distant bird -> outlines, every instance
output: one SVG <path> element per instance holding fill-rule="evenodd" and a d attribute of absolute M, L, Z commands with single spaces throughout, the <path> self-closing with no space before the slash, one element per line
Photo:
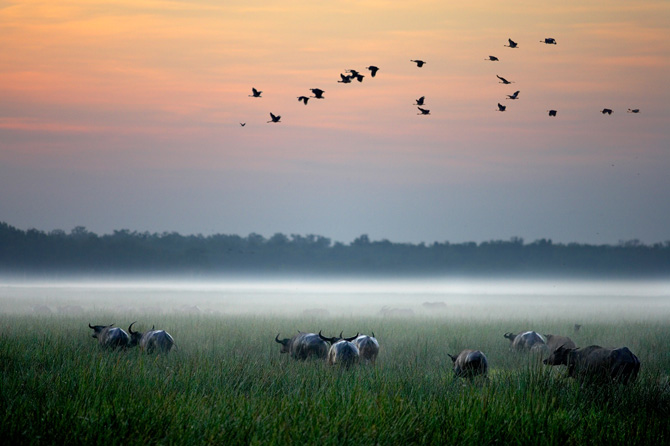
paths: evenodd
<path fill-rule="evenodd" d="M 509 45 L 504 45 L 505 47 L 516 48 L 518 47 L 518 44 L 514 41 L 512 39 L 508 39 L 509 43 Z"/>
<path fill-rule="evenodd" d="M 352 76 L 344 75 L 345 74 L 340 74 L 341 80 L 337 81 L 339 83 L 351 83 Z"/>
<path fill-rule="evenodd" d="M 638 113 L 641 111 L 638 109 L 630 109 L 629 107 L 628 112 L 629 113 Z"/>
<path fill-rule="evenodd" d="M 261 98 L 262 91 L 260 91 L 252 87 L 252 95 L 249 95 L 249 97 Z"/>
<path fill-rule="evenodd" d="M 298 99 L 298 101 L 301 101 L 305 104 L 303 105 L 307 105 L 307 103 L 309 99 L 309 97 L 305 96 L 300 96 L 296 99 Z"/>
<path fill-rule="evenodd" d="M 506 79 L 498 75 L 495 76 L 500 79 L 502 84 L 509 84 L 514 83 L 513 81 L 509 81 Z"/>
<path fill-rule="evenodd" d="M 245 123 L 240 123 L 240 126 L 244 127 L 246 125 L 246 121 Z"/>
<path fill-rule="evenodd" d="M 555 117 L 557 115 L 557 111 L 552 109 L 553 110 L 548 110 L 548 115 L 551 117 Z"/>
<path fill-rule="evenodd" d="M 422 60 L 411 60 L 411 62 L 413 62 L 417 64 L 417 67 L 421 68 L 426 62 Z"/>
<path fill-rule="evenodd" d="M 313 97 L 317 99 L 324 99 L 323 94 L 325 91 L 318 88 L 311 88 L 313 89 L 309 89 L 313 92 L 314 96 Z"/>
<path fill-rule="evenodd" d="M 365 76 L 361 74 L 356 70 L 346 70 L 351 74 L 350 77 L 351 79 L 355 78 L 359 81 L 357 82 L 362 82 L 364 77 Z"/>
<path fill-rule="evenodd" d="M 280 122 L 281 116 L 278 115 L 274 115 L 274 114 L 270 112 L 271 120 L 266 122 L 269 123 L 276 123 Z"/>
<path fill-rule="evenodd" d="M 372 65 L 365 68 L 371 71 L 371 77 L 375 77 L 376 74 L 379 69 L 377 66 Z"/>
<path fill-rule="evenodd" d="M 542 41 L 539 41 L 547 44 L 552 44 L 556 45 L 557 43 L 555 39 L 553 38 L 546 38 Z"/>
<path fill-rule="evenodd" d="M 516 91 L 511 95 L 507 95 L 507 98 L 505 99 L 510 99 L 514 100 L 518 99 L 518 95 L 520 92 L 521 91 Z"/>
<path fill-rule="evenodd" d="M 496 111 L 504 112 L 506 110 L 506 106 L 502 105 L 503 104 L 498 103 L 498 110 Z"/>
<path fill-rule="evenodd" d="M 416 99 L 416 103 L 412 105 L 423 106 L 424 104 L 425 96 L 419 97 L 421 98 Z"/>
<path fill-rule="evenodd" d="M 417 107 L 420 112 L 418 115 L 430 115 L 430 110 L 424 109 L 420 107 Z"/>
<path fill-rule="evenodd" d="M 613 110 L 606 108 L 605 108 L 600 112 L 603 114 L 611 115 L 613 112 Z"/>
<path fill-rule="evenodd" d="M 491 61 L 499 61 L 499 59 L 497 57 L 493 56 L 488 56 L 488 58 L 484 60 Z"/>

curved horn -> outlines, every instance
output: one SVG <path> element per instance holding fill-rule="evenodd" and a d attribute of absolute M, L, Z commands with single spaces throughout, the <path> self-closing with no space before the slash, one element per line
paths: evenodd
<path fill-rule="evenodd" d="M 376 337 L 373 331 L 371 331 L 372 337 L 375 337 L 376 339 Z"/>
<path fill-rule="evenodd" d="M 94 327 L 90 325 L 92 324 L 88 323 L 89 328 L 94 329 L 96 328 Z"/>
<path fill-rule="evenodd" d="M 322 331 L 320 330 L 318 334 L 319 338 L 322 340 L 332 344 L 333 342 L 333 338 L 328 338 L 322 335 Z"/>
<path fill-rule="evenodd" d="M 354 336 L 349 338 L 344 338 L 344 340 L 350 342 L 357 338 L 358 337 L 360 333 L 358 333 Z"/>
<path fill-rule="evenodd" d="M 133 335 L 134 334 L 138 332 L 133 332 L 132 329 L 132 325 L 137 322 L 135 321 L 132 323 L 131 323 L 128 329 L 129 334 Z"/>
<path fill-rule="evenodd" d="M 278 335 L 279 337 L 279 333 L 278 333 L 275 339 L 276 342 L 282 344 L 284 344 L 279 340 Z"/>
<path fill-rule="evenodd" d="M 447 353 L 447 355 L 451 358 L 453 362 L 455 362 L 457 358 L 456 356 L 452 356 L 452 355 Z"/>

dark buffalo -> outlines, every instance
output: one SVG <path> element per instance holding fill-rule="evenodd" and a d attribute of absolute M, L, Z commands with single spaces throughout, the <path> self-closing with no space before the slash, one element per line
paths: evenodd
<path fill-rule="evenodd" d="M 467 349 L 462 351 L 456 356 L 448 355 L 452 360 L 454 365 L 454 371 L 457 377 L 467 377 L 469 378 L 480 375 L 486 375 L 488 370 L 488 362 L 486 357 L 480 350 L 471 350 Z"/>
<path fill-rule="evenodd" d="M 569 337 L 565 336 L 555 335 L 549 334 L 545 334 L 546 342 L 549 352 L 553 352 L 553 351 L 562 346 L 568 348 L 576 348 L 576 344 Z"/>
<path fill-rule="evenodd" d="M 324 337 L 320 331 L 319 338 L 331 344 L 327 357 L 327 363 L 330 365 L 339 365 L 347 368 L 359 362 L 360 358 L 360 353 L 357 345 L 352 342 L 354 340 L 360 335 L 358 334 L 349 338 L 342 338 L 342 332 L 339 337 Z"/>
<path fill-rule="evenodd" d="M 367 362 L 374 364 L 378 355 L 379 351 L 379 344 L 373 332 L 372 331 L 372 336 L 360 335 L 353 340 L 353 343 L 358 347 L 359 351 L 360 358 Z"/>
<path fill-rule="evenodd" d="M 279 353 L 289 353 L 292 358 L 301 360 L 305 360 L 309 358 L 316 358 L 325 359 L 328 352 L 328 344 L 324 341 L 315 333 L 304 333 L 300 332 L 291 338 L 279 339 L 279 333 L 274 340 L 282 345 Z"/>
<path fill-rule="evenodd" d="M 155 330 L 153 326 L 151 330 L 143 333 L 135 331 L 132 331 L 132 325 L 136 322 L 132 322 L 129 327 L 130 339 L 129 347 L 133 347 L 139 345 L 141 350 L 150 353 L 156 352 L 168 354 L 175 344 L 171 335 L 163 330 Z"/>
<path fill-rule="evenodd" d="M 568 369 L 568 376 L 575 378 L 581 378 L 605 381 L 617 381 L 625 384 L 636 379 L 640 368 L 640 360 L 626 347 L 615 349 L 608 349 L 595 345 L 579 349 L 568 348 L 561 346 L 554 350 L 548 358 L 543 361 L 545 365 L 566 365 Z"/>
<path fill-rule="evenodd" d="M 505 338 L 509 339 L 511 343 L 510 348 L 516 351 L 525 351 L 540 352 L 545 351 L 547 347 L 545 342 L 541 335 L 534 331 L 527 331 L 515 335 L 515 334 L 509 332 L 504 335 Z"/>
<path fill-rule="evenodd" d="M 94 330 L 92 337 L 98 339 L 100 345 L 103 349 L 112 348 L 112 349 L 119 348 L 124 348 L 128 346 L 130 342 L 130 337 L 125 331 L 117 327 L 113 327 L 114 324 L 106 325 L 98 325 L 92 326 L 89 322 L 88 327 Z"/>

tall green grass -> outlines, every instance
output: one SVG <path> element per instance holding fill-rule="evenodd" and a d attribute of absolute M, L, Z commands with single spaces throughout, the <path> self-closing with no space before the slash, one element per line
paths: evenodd
<path fill-rule="evenodd" d="M 588 386 L 565 377 L 562 370 L 541 365 L 536 357 L 511 353 L 502 333 L 525 328 L 526 321 L 441 320 L 436 318 L 390 319 L 357 317 L 320 319 L 259 316 L 162 316 L 162 326 L 174 336 L 178 347 L 169 355 L 143 355 L 139 350 L 101 351 L 86 324 L 115 320 L 123 327 L 117 315 L 87 315 L 83 317 L 0 315 L 0 435 L 7 444 L 324 444 L 657 444 L 670 443 L 670 391 L 668 387 L 670 323 L 649 323 L 592 321 L 574 339 L 579 344 L 628 345 L 642 360 L 642 373 L 634 385 Z M 351 334 L 374 330 L 382 347 L 376 366 L 361 366 L 348 370 L 333 369 L 320 361 L 297 362 L 281 354 L 274 338 L 278 331 L 287 336 L 299 330 Z M 490 378 L 471 381 L 454 378 L 447 352 L 454 354 L 464 348 L 479 348 L 489 357 Z M 547 319 L 540 323 L 546 333 L 567 333 L 564 321 Z"/>

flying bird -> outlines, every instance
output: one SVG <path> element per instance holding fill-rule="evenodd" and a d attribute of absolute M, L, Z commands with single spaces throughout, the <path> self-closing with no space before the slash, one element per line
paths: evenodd
<path fill-rule="evenodd" d="M 613 112 L 613 110 L 606 108 L 605 108 L 600 112 L 603 114 L 611 115 Z"/>
<path fill-rule="evenodd" d="M 539 41 L 546 44 L 552 44 L 556 45 L 557 43 L 555 39 L 553 38 L 546 38 L 542 41 Z"/>
<path fill-rule="evenodd" d="M 411 62 L 413 62 L 417 64 L 417 67 L 421 68 L 426 62 L 422 60 L 411 60 Z"/>
<path fill-rule="evenodd" d="M 242 123 L 240 123 L 240 126 L 244 127 L 246 124 L 246 122 Z"/>
<path fill-rule="evenodd" d="M 337 81 L 339 83 L 351 83 L 352 76 L 344 75 L 345 74 L 340 74 L 341 80 Z"/>
<path fill-rule="evenodd" d="M 260 91 L 252 87 L 252 95 L 249 95 L 249 97 L 261 98 L 262 91 Z"/>
<path fill-rule="evenodd" d="M 298 101 L 301 101 L 305 104 L 303 105 L 307 105 L 307 103 L 309 99 L 309 97 L 305 96 L 300 96 L 296 99 L 298 99 Z"/>
<path fill-rule="evenodd" d="M 506 110 L 506 106 L 502 105 L 503 104 L 498 103 L 498 110 L 496 111 L 504 112 Z"/>
<path fill-rule="evenodd" d="M 493 56 L 488 56 L 488 58 L 484 60 L 491 61 L 499 61 L 499 59 L 497 57 Z"/>
<path fill-rule="evenodd" d="M 419 97 L 421 98 L 416 99 L 416 103 L 412 105 L 423 106 L 424 104 L 425 96 Z"/>
<path fill-rule="evenodd" d="M 557 115 L 557 111 L 552 109 L 553 110 L 548 110 L 548 115 L 551 117 L 555 117 Z"/>
<path fill-rule="evenodd" d="M 507 95 L 507 98 L 505 99 L 510 99 L 514 100 L 518 99 L 518 95 L 520 92 L 521 91 L 516 91 L 511 95 Z"/>
<path fill-rule="evenodd" d="M 359 81 L 357 82 L 362 82 L 364 77 L 365 76 L 361 74 L 356 70 L 347 70 L 347 72 L 351 73 L 350 77 L 351 79 L 355 78 Z"/>
<path fill-rule="evenodd" d="M 313 97 L 317 99 L 324 99 L 323 94 L 325 91 L 318 88 L 311 88 L 313 89 L 309 89 L 313 92 L 314 96 Z"/>
<path fill-rule="evenodd" d="M 495 76 L 500 79 L 502 84 L 509 84 L 514 83 L 513 81 L 509 81 L 506 79 L 498 75 Z"/>
<path fill-rule="evenodd" d="M 420 112 L 418 115 L 430 115 L 430 110 L 424 109 L 420 107 L 417 107 Z"/>
<path fill-rule="evenodd" d="M 641 111 L 638 109 L 630 109 L 629 107 L 628 112 L 629 113 L 638 113 Z"/>
<path fill-rule="evenodd" d="M 266 122 L 269 123 L 276 123 L 280 122 L 281 116 L 279 115 L 274 115 L 274 114 L 270 112 L 271 120 Z"/>
<path fill-rule="evenodd" d="M 376 74 L 379 69 L 377 66 L 372 65 L 365 68 L 371 71 L 371 77 L 375 77 Z"/>
<path fill-rule="evenodd" d="M 509 43 L 509 45 L 504 45 L 505 47 L 516 48 L 518 47 L 518 44 L 514 41 L 512 39 L 508 39 Z"/>

